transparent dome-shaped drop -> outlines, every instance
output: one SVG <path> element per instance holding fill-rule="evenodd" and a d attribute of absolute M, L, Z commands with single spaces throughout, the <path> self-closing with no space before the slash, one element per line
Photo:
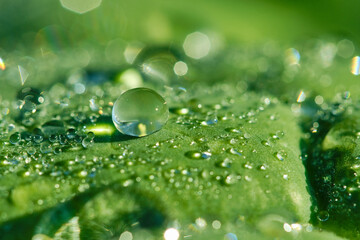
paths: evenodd
<path fill-rule="evenodd" d="M 146 136 L 160 130 L 164 126 L 168 119 L 169 111 L 165 100 L 157 93 L 153 90 L 146 88 L 135 88 L 125 92 L 115 101 L 112 112 L 112 119 L 117 129 L 124 134 L 139 137 Z"/>

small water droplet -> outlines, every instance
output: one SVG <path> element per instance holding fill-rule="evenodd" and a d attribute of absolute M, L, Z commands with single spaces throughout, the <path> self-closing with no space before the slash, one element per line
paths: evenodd
<path fill-rule="evenodd" d="M 207 159 L 211 157 L 211 153 L 209 152 L 201 152 L 193 151 L 189 151 L 185 153 L 185 156 L 192 159 Z"/>
<path fill-rule="evenodd" d="M 265 140 L 261 141 L 261 144 L 267 147 L 270 147 L 270 145 L 269 141 Z"/>
<path fill-rule="evenodd" d="M 94 141 L 93 138 L 92 138 L 88 136 L 86 137 L 82 140 L 82 146 L 85 148 L 89 148 L 93 146 L 94 145 Z"/>
<path fill-rule="evenodd" d="M 21 133 L 17 132 L 13 134 L 12 134 L 9 139 L 9 142 L 12 144 L 18 144 L 20 142 L 21 138 L 20 134 Z"/>
<path fill-rule="evenodd" d="M 237 176 L 233 174 L 229 174 L 231 175 L 226 176 L 224 182 L 226 183 L 224 184 L 230 185 L 235 184 L 237 181 Z"/>
<path fill-rule="evenodd" d="M 319 221 L 324 222 L 328 220 L 329 218 L 329 213 L 327 211 L 323 210 L 323 211 L 318 212 L 317 217 Z"/>

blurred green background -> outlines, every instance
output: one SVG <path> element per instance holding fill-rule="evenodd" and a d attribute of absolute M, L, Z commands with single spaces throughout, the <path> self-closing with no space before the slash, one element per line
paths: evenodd
<path fill-rule="evenodd" d="M 203 1 L 129 0 L 115 1 L 103 0 L 99 7 L 84 14 L 78 14 L 63 8 L 59 1 L 37 0 L 30 1 L 14 0 L 10 1 L 0 0 L 0 47 L 6 51 L 14 50 L 19 48 L 19 44 L 26 47 L 33 46 L 32 44 L 41 42 L 41 30 L 46 32 L 48 39 L 43 40 L 59 48 L 66 46 L 73 46 L 83 41 L 95 41 L 104 44 L 108 41 L 117 38 L 154 43 L 175 42 L 181 42 L 188 33 L 197 30 L 209 30 L 219 33 L 228 40 L 247 44 L 259 43 L 272 39 L 284 43 L 289 43 L 303 39 L 328 35 L 349 38 L 357 43 L 360 39 L 359 17 L 358 10 L 360 6 L 360 1 L 323 0 L 319 1 L 304 0 L 300 1 L 286 1 L 280 0 L 268 1 L 262 0 L 245 1 L 233 0 L 221 1 L 209 0 Z M 48 31 L 49 25 L 54 27 Z"/>

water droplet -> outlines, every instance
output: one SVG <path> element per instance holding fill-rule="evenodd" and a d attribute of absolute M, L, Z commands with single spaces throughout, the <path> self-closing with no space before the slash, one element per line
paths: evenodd
<path fill-rule="evenodd" d="M 225 159 L 221 161 L 216 164 L 218 167 L 225 168 L 230 168 L 232 164 L 232 160 L 228 158 L 225 158 Z"/>
<path fill-rule="evenodd" d="M 167 105 L 164 99 L 157 93 L 151 89 L 143 88 L 136 88 L 125 92 L 117 99 L 113 106 L 112 117 L 114 123 L 117 129 L 122 133 L 128 135 L 140 137 L 148 135 L 160 130 L 164 126 L 167 121 L 169 113 Z"/>
<path fill-rule="evenodd" d="M 67 130 L 66 133 L 66 137 L 70 140 L 74 139 L 76 135 L 76 130 L 72 128 L 71 128 Z"/>
<path fill-rule="evenodd" d="M 327 211 L 323 210 L 323 211 L 318 212 L 317 217 L 319 221 L 323 222 L 328 220 L 329 218 L 329 213 Z"/>
<path fill-rule="evenodd" d="M 140 71 L 143 73 L 145 78 L 155 83 L 163 85 L 164 83 L 168 83 L 175 82 L 178 77 L 174 71 L 174 66 L 177 61 L 178 63 L 178 57 L 179 53 L 178 53 L 173 49 L 168 47 L 160 48 L 153 47 L 149 47 L 143 49 L 138 56 L 135 63 L 137 65 L 140 67 Z"/>
<path fill-rule="evenodd" d="M 215 113 L 211 113 L 207 115 L 205 121 L 203 121 L 202 120 L 201 125 L 207 126 L 209 125 L 213 125 L 217 123 L 218 123 L 218 119 L 216 114 Z"/>
<path fill-rule="evenodd" d="M 93 146 L 94 145 L 94 141 L 93 138 L 92 138 L 88 136 L 86 137 L 82 140 L 82 146 L 85 148 L 89 148 Z"/>
<path fill-rule="evenodd" d="M 48 153 L 52 152 L 52 148 L 51 144 L 47 143 L 49 142 L 45 142 L 43 143 L 42 143 L 40 147 L 40 151 L 45 154 Z"/>
<path fill-rule="evenodd" d="M 207 152 L 201 152 L 193 151 L 189 151 L 185 153 L 185 156 L 192 159 L 207 159 L 211 157 L 211 153 Z"/>
<path fill-rule="evenodd" d="M 224 182 L 226 183 L 224 184 L 230 185 L 235 184 L 237 181 L 237 176 L 233 174 L 229 174 L 231 175 L 226 176 Z"/>
<path fill-rule="evenodd" d="M 17 133 L 12 134 L 9 139 L 9 142 L 12 144 L 18 144 L 20 142 L 21 138 L 20 133 L 16 132 Z"/>
<path fill-rule="evenodd" d="M 253 166 L 250 162 L 246 162 L 244 165 L 244 168 L 248 169 L 252 169 L 253 167 Z"/>
<path fill-rule="evenodd" d="M 262 143 L 261 144 L 267 147 L 270 147 L 270 145 L 269 141 L 264 140 L 260 142 Z"/>
<path fill-rule="evenodd" d="M 284 160 L 287 155 L 284 151 L 280 151 L 275 153 L 274 154 L 274 155 L 278 160 L 283 161 L 284 161 Z"/>

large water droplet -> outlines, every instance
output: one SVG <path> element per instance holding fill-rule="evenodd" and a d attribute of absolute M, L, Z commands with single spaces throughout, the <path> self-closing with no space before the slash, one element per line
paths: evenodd
<path fill-rule="evenodd" d="M 164 126 L 168 119 L 169 111 L 165 100 L 157 93 L 151 89 L 143 88 L 136 88 L 125 92 L 117 99 L 113 106 L 112 117 L 114 123 L 117 129 L 124 134 L 139 137 L 146 136 L 160 130 Z"/>

